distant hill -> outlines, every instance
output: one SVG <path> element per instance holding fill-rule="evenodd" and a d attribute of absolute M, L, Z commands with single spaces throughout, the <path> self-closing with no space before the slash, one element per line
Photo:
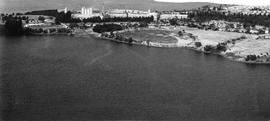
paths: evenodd
<path fill-rule="evenodd" d="M 7 12 L 28 11 L 36 10 L 53 9 L 62 9 L 65 7 L 67 7 L 71 9 L 79 10 L 82 6 L 91 7 L 102 8 L 103 3 L 105 5 L 105 9 L 114 8 L 119 8 L 134 9 L 145 10 L 149 9 L 154 10 L 171 10 L 178 9 L 176 10 L 187 9 L 192 9 L 207 5 L 215 5 L 217 4 L 201 2 L 180 3 L 172 3 L 160 2 L 156 2 L 152 0 L 2 0 L 4 6 L 0 7 L 0 12 Z"/>
<path fill-rule="evenodd" d="M 217 4 L 202 2 L 198 2 L 180 3 L 174 3 L 160 2 L 156 2 L 152 0 L 104 0 L 108 2 L 104 2 L 106 8 L 115 8 L 124 7 L 128 9 L 136 9 L 145 10 L 149 9 L 154 10 L 171 10 L 178 9 L 176 10 L 187 9 L 192 9 L 207 5 L 215 5 Z M 99 4 L 98 6 L 100 7 Z"/>

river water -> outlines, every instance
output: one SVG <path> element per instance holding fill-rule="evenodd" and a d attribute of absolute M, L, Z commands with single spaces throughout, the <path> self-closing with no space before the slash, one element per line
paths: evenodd
<path fill-rule="evenodd" d="M 128 119 L 133 120 L 180 120 L 209 121 L 220 120 L 225 121 L 236 120 L 243 121 L 251 120 L 266 121 L 270 119 L 270 67 L 266 65 L 247 65 L 242 63 L 236 62 L 214 55 L 209 55 L 182 48 L 167 49 L 165 48 L 156 48 L 121 44 L 90 37 L 52 36 L 32 36 L 14 37 L 0 36 L 1 64 L 1 84 L 2 110 L 2 118 L 5 120 L 13 120 L 17 121 L 26 120 L 101 120 L 111 119 L 120 120 Z"/>

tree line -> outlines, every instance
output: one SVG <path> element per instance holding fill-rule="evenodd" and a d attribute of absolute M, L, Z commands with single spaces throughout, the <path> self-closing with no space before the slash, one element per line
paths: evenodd
<path fill-rule="evenodd" d="M 256 25 L 262 25 L 260 26 L 270 27 L 270 15 L 260 15 L 252 14 L 246 15 L 248 14 L 238 13 L 228 14 L 224 12 L 212 11 L 195 11 L 188 13 L 188 16 L 190 20 L 194 20 L 197 22 L 204 22 L 212 20 L 222 20 L 232 22 L 239 22 L 243 23 L 245 28 L 252 26 L 253 27 Z"/>
<path fill-rule="evenodd" d="M 25 15 L 41 15 L 50 16 L 57 17 L 59 13 L 58 12 L 57 10 L 37 10 L 39 11 L 34 11 L 26 12 Z"/>
<path fill-rule="evenodd" d="M 103 18 L 103 19 L 100 17 L 94 17 L 82 19 L 83 20 L 79 22 L 81 22 L 88 23 L 86 22 L 96 23 L 111 22 L 146 22 L 148 23 L 154 21 L 154 17 L 152 16 L 150 17 L 111 17 Z M 79 21 L 75 21 L 73 22 L 77 22 Z"/>

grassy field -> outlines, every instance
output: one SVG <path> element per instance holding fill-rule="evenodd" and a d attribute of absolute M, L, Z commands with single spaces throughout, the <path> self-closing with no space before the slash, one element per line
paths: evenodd
<path fill-rule="evenodd" d="M 201 45 L 216 45 L 221 42 L 223 42 L 229 40 L 238 38 L 242 36 L 246 36 L 247 38 L 243 40 L 239 41 L 236 41 L 235 45 L 229 46 L 228 50 L 224 53 L 234 53 L 236 56 L 245 57 L 248 55 L 256 55 L 261 57 L 266 56 L 268 56 L 270 53 L 270 39 L 255 39 L 259 36 L 252 34 L 254 35 L 249 34 L 232 32 L 216 31 L 208 31 L 191 28 L 185 27 L 181 27 L 182 30 L 183 28 L 186 32 L 191 33 L 196 36 L 198 36 L 199 41 L 203 44 Z"/>
<path fill-rule="evenodd" d="M 241 41 L 236 43 L 234 47 L 233 45 L 227 52 L 231 52 L 235 53 L 235 55 L 243 56 L 252 55 L 250 54 L 254 55 L 253 54 L 262 56 L 267 55 L 268 52 L 270 55 L 270 42 L 269 38 L 268 40 L 262 40 L 258 39 L 260 40 L 249 40 Z"/>
<path fill-rule="evenodd" d="M 231 42 L 227 44 L 227 48 L 226 51 L 221 53 L 222 54 L 226 55 L 226 57 L 231 57 L 236 59 L 240 61 L 245 61 L 245 58 L 249 55 L 256 55 L 257 59 L 256 62 L 269 62 L 270 58 L 270 39 L 255 39 L 259 37 L 258 35 L 253 35 L 249 34 L 232 32 L 216 31 L 211 31 L 200 30 L 195 28 L 181 27 L 161 27 L 163 28 L 159 28 L 147 30 L 140 30 L 130 31 L 122 33 L 121 34 L 127 37 L 131 37 L 136 40 L 143 41 L 148 41 L 153 42 L 160 43 L 164 45 L 167 44 L 171 44 L 172 46 L 170 47 L 189 47 L 196 48 L 195 43 L 196 42 L 201 42 L 202 46 L 197 48 L 198 50 L 202 50 L 203 51 L 205 46 L 208 45 L 215 46 L 215 47 L 220 43 L 221 43 L 229 41 Z M 197 36 L 197 39 L 193 40 L 193 39 L 179 37 L 177 33 L 181 30 L 185 30 L 187 32 L 185 33 L 190 33 L 194 36 Z M 245 38 L 243 39 L 239 39 L 243 36 L 245 36 Z M 232 42 L 233 38 L 235 40 L 233 45 Z"/>
<path fill-rule="evenodd" d="M 120 33 L 126 37 L 131 37 L 136 40 L 145 41 L 155 42 L 160 43 L 176 43 L 178 42 L 176 38 L 172 37 L 171 34 L 172 32 L 171 31 L 157 30 L 137 30 L 133 31 L 130 31 L 122 33 Z"/>
<path fill-rule="evenodd" d="M 253 35 L 242 33 L 231 32 L 217 31 L 207 31 L 194 28 L 182 27 L 179 29 L 184 29 L 187 33 L 191 33 L 196 36 L 198 36 L 198 38 L 202 43 L 204 45 L 217 45 L 218 43 L 225 42 L 225 41 L 238 38 L 242 36 L 246 36 L 249 39 L 254 39 L 258 36 L 257 35 Z"/>
<path fill-rule="evenodd" d="M 253 35 L 249 34 L 232 32 L 216 31 L 210 31 L 200 30 L 195 28 L 181 27 L 169 27 L 165 28 L 165 26 L 163 29 L 159 29 L 141 30 L 130 31 L 122 33 L 121 34 L 127 37 L 131 37 L 136 40 L 143 41 L 147 41 L 166 44 L 172 44 L 177 46 L 175 47 L 195 47 L 194 43 L 197 42 L 201 42 L 203 46 L 199 49 L 203 49 L 204 46 L 208 45 L 217 46 L 219 42 L 220 43 L 230 40 L 239 38 L 245 35 L 246 39 L 237 40 L 234 44 L 229 44 L 226 51 L 223 53 L 232 53 L 236 56 L 239 57 L 244 58 L 248 55 L 254 55 L 259 56 L 263 58 L 268 58 L 270 53 L 270 39 L 255 39 L 259 36 L 257 35 Z M 185 30 L 187 33 L 191 33 L 199 38 L 195 41 L 194 41 L 190 39 L 184 39 L 178 36 L 178 32 L 181 30 Z"/>

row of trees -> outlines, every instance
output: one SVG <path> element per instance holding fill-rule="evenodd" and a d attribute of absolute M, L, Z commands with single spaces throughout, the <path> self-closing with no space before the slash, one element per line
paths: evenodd
<path fill-rule="evenodd" d="M 114 31 L 123 30 L 123 27 L 119 25 L 115 24 L 104 24 L 102 25 L 96 25 L 93 29 L 93 31 L 98 33 L 109 32 Z"/>
<path fill-rule="evenodd" d="M 218 45 L 214 46 L 210 45 L 206 45 L 204 48 L 204 51 L 209 52 L 225 52 L 227 49 L 227 44 L 225 43 L 219 43 Z"/>
<path fill-rule="evenodd" d="M 131 44 L 136 41 L 131 37 L 125 37 L 122 35 L 118 33 L 114 34 L 113 32 L 108 33 L 110 34 L 106 33 L 102 33 L 101 35 L 102 37 L 114 39 L 118 41 L 127 43 Z"/>
<path fill-rule="evenodd" d="M 154 17 L 152 16 L 150 17 L 110 17 L 101 19 L 101 17 L 95 17 L 83 19 L 82 22 L 86 23 L 89 22 L 95 23 L 110 22 L 146 22 L 148 23 L 154 21 Z"/>
<path fill-rule="evenodd" d="M 11 19 L 20 20 L 27 20 L 30 18 L 26 16 L 20 16 L 9 14 L 1 14 L 2 20 L 2 21 L 6 22 L 6 21 Z"/>
<path fill-rule="evenodd" d="M 221 51 L 225 52 L 227 50 L 227 46 L 228 44 L 232 44 L 235 45 L 236 41 L 240 41 L 248 38 L 246 36 L 243 36 L 233 39 L 220 43 L 219 42 L 216 46 L 206 45 L 204 48 L 204 50 L 207 52 L 223 52 Z"/>
<path fill-rule="evenodd" d="M 69 10 L 67 13 L 61 12 L 58 13 L 56 17 L 55 21 L 57 24 L 64 23 L 78 23 L 83 22 L 78 18 L 74 18 L 73 19 L 72 14 Z"/>
<path fill-rule="evenodd" d="M 24 30 L 25 34 L 68 34 L 72 32 L 70 29 L 64 28 L 41 28 L 37 29 L 29 28 L 25 28 Z"/>
<path fill-rule="evenodd" d="M 247 61 L 256 61 L 257 60 L 257 56 L 255 55 L 247 55 L 245 59 Z"/>
<path fill-rule="evenodd" d="M 25 15 L 41 15 L 50 16 L 57 17 L 59 13 L 58 12 L 57 10 L 38 10 L 40 11 L 36 11 L 26 12 Z"/>

